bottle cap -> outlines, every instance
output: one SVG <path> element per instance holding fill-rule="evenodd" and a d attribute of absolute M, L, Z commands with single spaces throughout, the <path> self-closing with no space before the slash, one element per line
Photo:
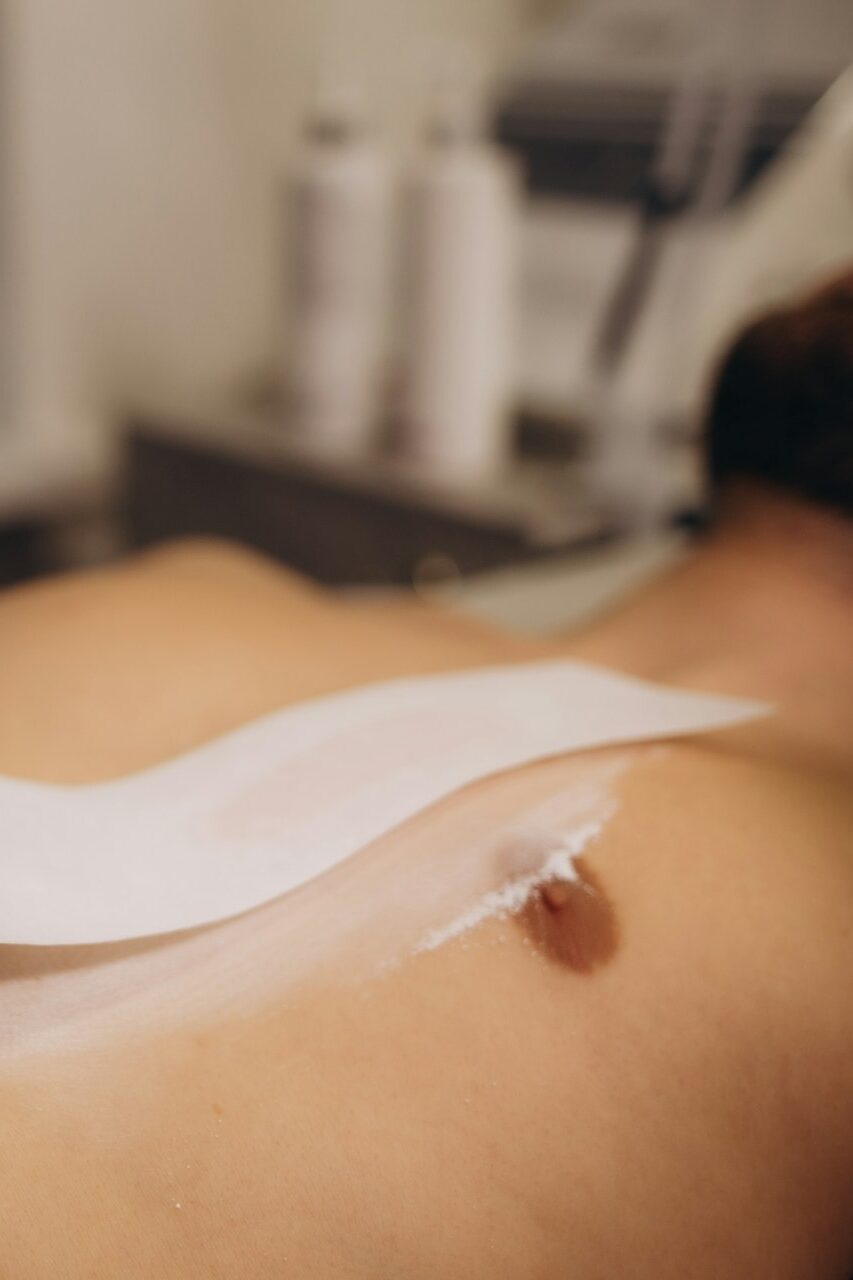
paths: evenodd
<path fill-rule="evenodd" d="M 427 132 L 431 141 L 441 144 L 452 144 L 473 142 L 482 138 L 486 131 L 485 87 L 483 75 L 474 58 L 463 50 L 445 51 L 434 63 L 431 76 L 431 98 Z"/>
<path fill-rule="evenodd" d="M 367 130 L 367 113 L 363 95 L 351 84 L 340 81 L 333 83 L 327 77 L 318 80 L 308 112 L 306 126 L 308 135 L 314 140 L 336 142 L 359 136 Z"/>

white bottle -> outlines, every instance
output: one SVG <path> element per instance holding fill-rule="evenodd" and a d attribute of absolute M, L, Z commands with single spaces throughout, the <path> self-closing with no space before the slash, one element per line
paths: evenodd
<path fill-rule="evenodd" d="M 356 101 L 340 93 L 325 96 L 309 118 L 306 142 L 292 181 L 293 221 L 288 356 L 286 375 L 288 416 L 298 432 L 320 446 L 343 454 L 364 451 L 380 425 L 382 392 L 386 369 L 391 221 L 391 172 L 383 150 L 366 130 Z"/>
<path fill-rule="evenodd" d="M 485 479 L 499 471 L 507 458 L 514 382 L 513 322 L 515 313 L 516 245 L 520 185 L 515 164 L 485 138 L 466 86 L 445 87 L 432 120 L 426 149 L 408 184 L 404 378 L 399 439 L 404 452 L 443 479 L 468 482 Z"/>

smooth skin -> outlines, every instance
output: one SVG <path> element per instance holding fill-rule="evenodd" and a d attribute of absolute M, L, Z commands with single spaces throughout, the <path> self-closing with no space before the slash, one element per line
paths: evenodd
<path fill-rule="evenodd" d="M 680 1277 L 844 1280 L 853 1270 L 853 800 L 853 578 L 848 527 L 793 501 L 751 491 L 735 497 L 722 528 L 688 563 L 579 636 L 524 642 L 419 603 L 345 604 L 249 553 L 212 543 L 171 547 L 107 571 L 38 583 L 0 598 L 0 772 L 58 782 L 90 781 L 135 771 L 292 701 L 386 676 L 566 654 L 686 687 L 772 699 L 780 712 L 758 725 L 639 753 L 620 786 L 620 809 L 588 857 L 618 920 L 618 944 L 607 962 L 583 974 L 541 952 L 522 922 L 499 921 L 365 983 L 352 980 L 347 956 L 295 985 L 277 981 L 285 929 L 304 908 L 275 904 L 226 933 L 215 963 L 263 974 L 257 998 L 240 1011 L 213 992 L 184 1018 L 5 1059 L 0 1048 L 0 1274 L 13 1280 L 71 1277 Z M 386 850 L 402 887 L 418 860 L 465 855 L 466 805 L 499 809 L 513 786 L 558 790 L 579 762 L 565 759 L 490 784 L 396 835 Z M 333 920 L 333 881 L 304 906 L 305 920 Z M 11 947 L 0 951 L 0 975 L 25 974 L 32 958 Z"/>

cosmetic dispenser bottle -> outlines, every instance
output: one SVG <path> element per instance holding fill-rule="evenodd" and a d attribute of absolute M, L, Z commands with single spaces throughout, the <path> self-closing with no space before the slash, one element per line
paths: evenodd
<path fill-rule="evenodd" d="M 443 481 L 477 482 L 499 474 L 508 458 L 513 390 L 515 288 L 520 181 L 516 164 L 486 137 L 478 98 L 468 77 L 438 83 L 425 144 L 406 185 L 403 326 L 405 348 L 397 437 L 403 454 Z"/>
<path fill-rule="evenodd" d="M 291 182 L 290 306 L 286 321 L 288 335 L 285 379 L 288 420 L 298 434 L 324 450 L 346 454 L 367 452 L 381 423 L 383 384 L 386 376 L 392 203 L 391 169 L 384 150 L 367 128 L 359 98 L 342 90 L 320 93 L 307 121 L 304 143 Z"/>

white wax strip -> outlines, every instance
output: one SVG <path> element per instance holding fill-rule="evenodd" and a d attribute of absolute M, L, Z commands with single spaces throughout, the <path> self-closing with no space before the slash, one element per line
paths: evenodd
<path fill-rule="evenodd" d="M 666 689 L 579 663 L 548 662 L 386 682 L 291 707 L 252 723 L 176 760 L 119 781 L 70 788 L 0 778 L 0 943 L 55 945 L 107 942 L 192 928 L 244 912 L 311 880 L 451 792 L 480 779 L 537 760 L 583 749 L 692 734 L 745 722 L 769 711 L 764 704 Z"/>

